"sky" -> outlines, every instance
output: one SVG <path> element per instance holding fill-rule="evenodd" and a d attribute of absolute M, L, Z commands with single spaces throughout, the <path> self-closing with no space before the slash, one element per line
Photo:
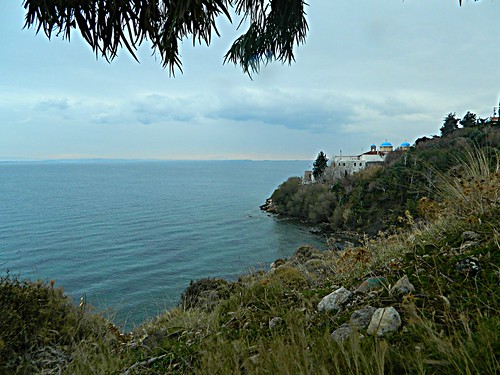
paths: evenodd
<path fill-rule="evenodd" d="M 34 29 L 24 29 L 24 11 L 21 0 L 0 2 L 0 160 L 29 160 L 99 158 L 120 159 L 193 159 L 314 160 L 319 151 L 324 151 L 330 159 L 335 155 L 359 154 L 387 140 L 396 146 L 405 141 L 412 143 L 419 137 L 438 134 L 444 117 L 454 111 L 460 119 L 469 110 L 484 118 L 491 115 L 500 97 L 500 0 L 464 1 L 460 8 L 457 0 L 356 0 L 310 1 L 306 10 L 309 29 L 306 43 L 296 48 L 296 62 L 289 66 L 277 62 L 269 64 L 251 79 L 236 66 L 223 63 L 224 54 L 242 30 L 237 30 L 238 19 L 233 24 L 221 19 L 218 25 L 223 36 L 213 39 L 210 46 L 192 46 L 191 40 L 184 41 L 180 49 L 184 72 L 171 77 L 145 42 L 139 51 L 139 63 L 132 59 L 124 48 L 110 64 L 95 55 L 75 31 L 69 41 L 54 37 L 50 42 L 42 32 L 37 36 Z"/>

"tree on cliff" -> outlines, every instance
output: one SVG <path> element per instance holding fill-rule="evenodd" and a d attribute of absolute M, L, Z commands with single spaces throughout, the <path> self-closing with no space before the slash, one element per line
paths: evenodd
<path fill-rule="evenodd" d="M 464 128 L 468 128 L 473 127 L 477 125 L 477 115 L 469 111 L 466 114 L 460 122 L 460 123 Z"/>
<path fill-rule="evenodd" d="M 320 151 L 314 163 L 313 164 L 313 175 L 316 180 L 320 178 L 320 177 L 324 175 L 327 165 L 328 159 L 323 151 Z"/>
<path fill-rule="evenodd" d="M 125 47 L 137 61 L 136 51 L 145 39 L 151 42 L 153 51 L 159 54 L 164 67 L 168 66 L 171 73 L 178 69 L 182 71 L 179 53 L 179 42 L 191 36 L 194 43 L 209 45 L 213 35 L 220 36 L 216 23 L 217 18 L 223 17 L 232 22 L 231 10 L 240 18 L 239 27 L 246 20 L 249 24 L 248 29 L 234 42 L 225 56 L 224 61 L 240 65 L 245 73 L 258 72 L 260 65 L 274 59 L 289 64 L 294 61 L 294 46 L 305 42 L 308 26 L 305 16 L 306 1 L 301 0 L 113 0 L 24 0 L 23 5 L 26 10 L 25 28 L 35 27 L 38 33 L 41 28 L 49 39 L 54 34 L 70 40 L 72 29 L 77 29 L 96 55 L 101 54 L 106 60 L 111 61 L 116 57 L 119 48 Z"/>
<path fill-rule="evenodd" d="M 457 129 L 458 129 L 458 123 L 460 121 L 456 118 L 456 114 L 454 113 L 449 113 L 444 119 L 443 125 L 440 129 L 442 137 L 443 136 L 450 134 Z"/>

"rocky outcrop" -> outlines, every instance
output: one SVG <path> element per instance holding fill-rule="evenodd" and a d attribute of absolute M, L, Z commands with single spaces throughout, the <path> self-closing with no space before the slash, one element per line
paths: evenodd
<path fill-rule="evenodd" d="M 278 213 L 276 205 L 274 203 L 271 198 L 268 198 L 264 204 L 260 206 L 260 208 L 261 210 L 269 213 L 276 214 Z"/>

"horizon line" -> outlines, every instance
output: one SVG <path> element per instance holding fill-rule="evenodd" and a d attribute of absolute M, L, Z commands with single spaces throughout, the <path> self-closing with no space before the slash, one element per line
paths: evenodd
<path fill-rule="evenodd" d="M 33 158 L 34 159 L 26 158 L 4 158 L 0 157 L 0 163 L 40 163 L 63 162 L 91 162 L 95 161 L 112 162 L 157 162 L 168 161 L 191 162 L 211 162 L 218 161 L 223 162 L 250 161 L 254 162 L 269 161 L 311 161 L 308 159 L 271 159 L 267 158 L 259 159 L 244 158 L 240 159 L 189 159 L 174 159 L 140 158 L 102 158 L 98 157 L 94 158 L 57 158 L 51 159 L 39 158 L 41 159 Z"/>

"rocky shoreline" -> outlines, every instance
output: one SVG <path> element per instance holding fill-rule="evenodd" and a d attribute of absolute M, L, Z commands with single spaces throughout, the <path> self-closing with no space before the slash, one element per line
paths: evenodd
<path fill-rule="evenodd" d="M 267 198 L 265 203 L 259 206 L 260 210 L 261 210 L 282 220 L 288 220 L 292 222 L 295 222 L 299 225 L 307 227 L 308 231 L 314 234 L 323 236 L 326 238 L 327 246 L 330 248 L 335 248 L 342 249 L 346 247 L 359 245 L 366 236 L 365 234 L 353 231 L 337 230 L 333 229 L 329 223 L 316 223 L 287 216 L 280 213 L 272 198 Z"/>

